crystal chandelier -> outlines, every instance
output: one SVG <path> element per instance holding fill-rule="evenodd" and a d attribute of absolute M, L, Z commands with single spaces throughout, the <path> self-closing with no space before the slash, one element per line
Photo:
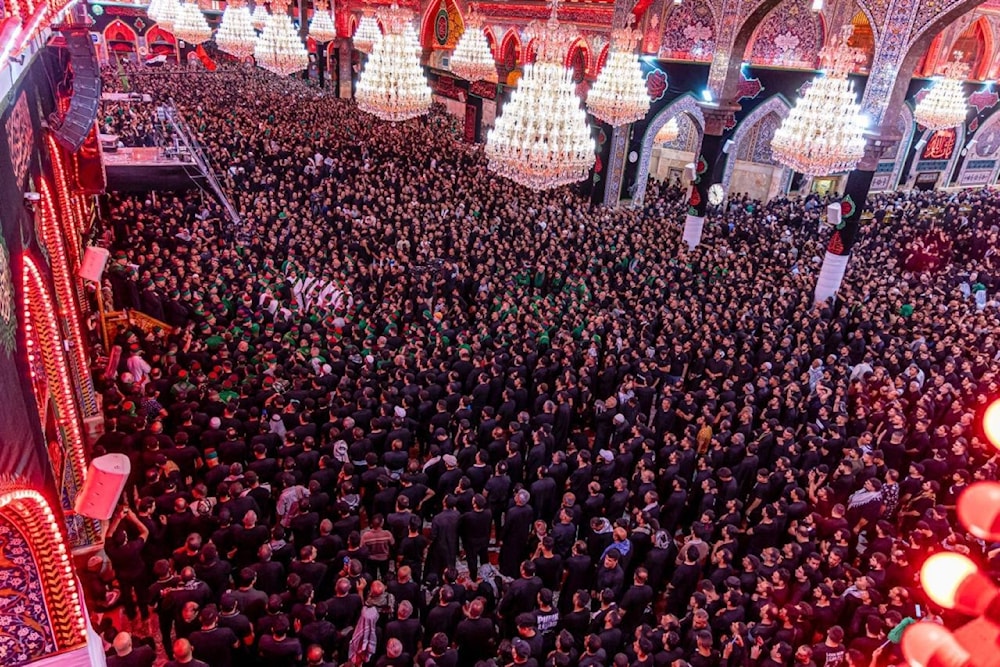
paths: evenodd
<path fill-rule="evenodd" d="M 263 1 L 259 0 L 255 4 L 255 6 L 251 16 L 253 28 L 258 32 L 262 31 L 267 22 L 269 15 L 269 13 L 264 5 Z"/>
<path fill-rule="evenodd" d="M 551 189 L 585 179 L 595 162 L 595 144 L 572 79 L 572 72 L 563 66 L 562 58 L 576 37 L 575 29 L 557 21 L 558 1 L 554 0 L 550 17 L 545 25 L 535 20 L 529 27 L 531 33 L 538 36 L 537 62 L 524 66 L 524 73 L 488 136 L 485 151 L 491 170 L 520 184 L 536 190 Z"/>
<path fill-rule="evenodd" d="M 320 43 L 332 41 L 336 38 L 337 33 L 334 21 L 331 15 L 333 13 L 328 8 L 325 0 L 317 0 L 315 3 L 315 11 L 309 26 L 309 34 L 315 41 Z"/>
<path fill-rule="evenodd" d="M 381 37 L 382 33 L 374 16 L 365 14 L 361 18 L 353 37 L 354 48 L 364 53 L 368 54 L 372 53 L 373 48 L 375 41 Z"/>
<path fill-rule="evenodd" d="M 198 45 L 211 38 L 212 32 L 204 15 L 194 0 L 181 4 L 174 23 L 174 27 L 172 31 L 176 37 L 192 45 Z"/>
<path fill-rule="evenodd" d="M 678 121 L 676 116 L 674 116 L 658 131 L 654 138 L 654 142 L 658 144 L 664 144 L 669 143 L 677 139 L 680 131 Z"/>
<path fill-rule="evenodd" d="M 157 16 L 156 20 L 160 27 L 169 32 L 173 33 L 175 24 L 181 8 L 178 0 L 161 0 L 157 9 Z"/>
<path fill-rule="evenodd" d="M 942 72 L 942 78 L 937 79 L 929 92 L 919 101 L 914 110 L 914 117 L 917 123 L 930 130 L 940 130 L 955 127 L 964 123 L 968 113 L 967 107 L 968 103 L 963 90 L 963 83 L 969 72 L 969 66 L 961 61 L 962 53 L 956 52 L 954 61 L 947 63 Z"/>
<path fill-rule="evenodd" d="M 775 133 L 771 143 L 773 157 L 782 164 L 804 174 L 818 176 L 853 170 L 863 156 L 866 143 L 864 132 L 866 124 L 859 108 L 853 84 L 847 77 L 854 65 L 865 58 L 860 50 L 849 46 L 848 42 L 854 26 L 846 25 L 839 39 L 835 37 L 831 44 L 820 51 L 821 60 L 827 68 L 826 73 L 817 75 L 807 90 Z"/>
<path fill-rule="evenodd" d="M 215 36 L 215 42 L 219 49 L 242 60 L 254 54 L 256 34 L 253 25 L 249 9 L 237 0 L 230 0 L 225 6 L 220 25 Z"/>
<path fill-rule="evenodd" d="M 468 15 L 465 30 L 461 35 L 450 60 L 451 70 L 460 77 L 471 82 L 482 80 L 497 81 L 497 75 L 496 64 L 482 28 L 483 24 L 482 17 L 473 9 Z"/>
<path fill-rule="evenodd" d="M 587 107 L 594 116 L 614 127 L 625 125 L 643 119 L 651 106 L 646 84 L 639 61 L 635 53 L 635 47 L 642 35 L 631 27 L 612 30 L 611 44 L 606 62 L 587 96 Z"/>
<path fill-rule="evenodd" d="M 308 67 L 308 54 L 287 12 L 287 0 L 275 0 L 272 4 L 273 11 L 269 16 L 263 30 L 255 44 L 254 56 L 258 65 L 276 74 L 286 76 L 292 73 L 304 70 Z"/>
<path fill-rule="evenodd" d="M 375 40 L 372 51 L 359 76 L 356 91 L 356 98 L 359 109 L 389 122 L 398 122 L 424 114 L 430 109 L 431 94 L 419 58 L 420 48 L 410 13 L 393 4 L 390 9 L 382 11 L 380 17 L 386 32 Z"/>
<path fill-rule="evenodd" d="M 147 8 L 147 15 L 153 22 L 159 22 L 164 0 L 151 0 Z"/>

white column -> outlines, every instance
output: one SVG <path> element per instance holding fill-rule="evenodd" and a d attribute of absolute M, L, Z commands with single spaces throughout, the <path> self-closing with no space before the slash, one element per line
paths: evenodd
<path fill-rule="evenodd" d="M 838 291 L 844 277 L 849 259 L 849 255 L 838 255 L 827 251 L 816 283 L 815 292 L 815 302 L 822 302 L 835 295 Z"/>
<path fill-rule="evenodd" d="M 682 238 L 683 241 L 687 243 L 689 249 L 693 249 L 700 243 L 703 231 L 705 216 L 686 215 Z"/>

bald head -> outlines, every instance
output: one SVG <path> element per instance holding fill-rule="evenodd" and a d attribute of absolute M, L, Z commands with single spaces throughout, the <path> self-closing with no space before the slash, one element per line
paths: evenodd
<path fill-rule="evenodd" d="M 192 655 L 192 646 L 187 639 L 177 639 L 173 644 L 173 655 L 175 660 L 180 661 L 187 661 L 191 659 Z"/>
<path fill-rule="evenodd" d="M 116 653 L 119 657 L 123 657 L 132 652 L 132 640 L 131 635 L 127 632 L 121 632 L 113 639 L 113 646 Z"/>

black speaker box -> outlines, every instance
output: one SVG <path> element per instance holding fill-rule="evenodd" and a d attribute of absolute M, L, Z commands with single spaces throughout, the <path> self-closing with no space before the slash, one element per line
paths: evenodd
<path fill-rule="evenodd" d="M 70 57 L 70 63 L 73 73 L 73 92 L 69 109 L 59 125 L 53 129 L 56 140 L 73 153 L 81 147 L 96 119 L 101 92 L 100 72 L 94 45 L 86 29 L 73 28 L 62 31 Z"/>

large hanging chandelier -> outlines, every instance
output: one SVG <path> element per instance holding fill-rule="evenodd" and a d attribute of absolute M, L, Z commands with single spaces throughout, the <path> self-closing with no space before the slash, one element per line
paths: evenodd
<path fill-rule="evenodd" d="M 262 0 L 257 0 L 253 11 L 251 17 L 253 28 L 258 32 L 262 31 L 267 22 L 269 15 L 269 13 Z"/>
<path fill-rule="evenodd" d="M 820 51 L 821 61 L 827 69 L 813 79 L 808 89 L 775 133 L 771 143 L 773 157 L 782 164 L 806 175 L 819 176 L 853 170 L 863 156 L 866 142 L 864 132 L 866 125 L 857 102 L 853 84 L 848 77 L 855 64 L 865 59 L 861 51 L 848 45 L 854 26 L 846 25 L 839 38 L 835 37 L 830 45 Z"/>
<path fill-rule="evenodd" d="M 585 179 L 595 162 L 595 144 L 572 79 L 572 72 L 563 65 L 562 58 L 577 36 L 572 26 L 560 24 L 557 19 L 558 2 L 553 2 L 552 14 L 545 25 L 535 20 L 528 28 L 538 39 L 537 62 L 524 66 L 524 73 L 488 136 L 485 149 L 491 170 L 520 184 L 536 190 L 550 189 Z"/>
<path fill-rule="evenodd" d="M 353 38 L 354 48 L 364 53 L 368 54 L 372 53 L 373 48 L 375 41 L 381 37 L 382 33 L 374 16 L 366 14 L 362 16 L 356 28 Z"/>
<path fill-rule="evenodd" d="M 669 143 L 677 139 L 680 132 L 679 123 L 676 116 L 674 116 L 658 131 L 654 138 L 654 143 L 659 144 L 664 144 Z"/>
<path fill-rule="evenodd" d="M 254 56 L 258 65 L 276 74 L 284 76 L 306 69 L 309 63 L 308 54 L 287 12 L 288 0 L 275 0 L 272 4 L 272 10 L 262 32 L 255 42 Z"/>
<path fill-rule="evenodd" d="M 177 20 L 181 7 L 178 0 L 162 0 L 156 10 L 157 16 L 156 20 L 159 26 L 165 30 L 172 33 L 174 32 L 175 21 Z"/>
<path fill-rule="evenodd" d="M 192 45 L 199 45 L 212 37 L 212 31 L 195 0 L 191 0 L 181 4 L 172 31 L 176 37 Z"/>
<path fill-rule="evenodd" d="M 430 109 L 431 93 L 419 60 L 420 48 L 410 13 L 393 4 L 390 9 L 381 11 L 380 17 L 386 32 L 375 40 L 372 51 L 359 76 L 356 91 L 357 104 L 361 110 L 391 122 L 398 122 L 424 114 Z"/>
<path fill-rule="evenodd" d="M 942 72 L 942 78 L 937 79 L 928 94 L 919 101 L 914 110 L 914 117 L 917 123 L 930 130 L 940 130 L 955 127 L 964 123 L 968 113 L 968 103 L 963 88 L 963 83 L 969 72 L 969 66 L 961 61 L 962 53 L 956 52 L 954 61 L 947 63 Z"/>
<path fill-rule="evenodd" d="M 594 116 L 614 127 L 625 125 L 643 119 L 651 106 L 647 87 L 640 64 L 635 52 L 635 47 L 641 37 L 640 32 L 627 27 L 613 30 L 607 61 L 587 96 L 587 107 Z"/>
<path fill-rule="evenodd" d="M 254 54 L 256 34 L 253 26 L 250 10 L 238 0 L 230 0 L 225 6 L 220 25 L 215 36 L 215 42 L 219 49 L 242 60 Z"/>
<path fill-rule="evenodd" d="M 159 22 L 161 11 L 162 13 L 163 0 L 151 0 L 146 11 L 149 18 L 155 22 Z"/>
<path fill-rule="evenodd" d="M 309 34 L 315 41 L 320 43 L 332 41 L 336 38 L 337 32 L 331 11 L 324 0 L 316 0 L 315 5 L 315 10 L 311 21 L 309 25 Z"/>
<path fill-rule="evenodd" d="M 455 74 L 464 79 L 471 82 L 482 80 L 497 81 L 497 75 L 496 64 L 483 30 L 483 19 L 474 9 L 469 12 L 466 21 L 465 30 L 460 37 L 450 60 L 450 68 Z"/>

